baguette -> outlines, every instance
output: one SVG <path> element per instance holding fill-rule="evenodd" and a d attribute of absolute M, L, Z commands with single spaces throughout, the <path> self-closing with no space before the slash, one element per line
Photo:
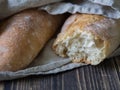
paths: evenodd
<path fill-rule="evenodd" d="M 21 12 L 11 17 L 0 25 L 0 71 L 15 71 L 23 69 L 29 65 L 37 55 L 44 46 L 46 42 L 50 39 L 58 28 L 63 23 L 65 18 L 64 15 L 51 15 L 44 11 L 42 11 L 35 9 L 30 9 Z"/>
<path fill-rule="evenodd" d="M 57 37 L 53 45 L 53 49 L 55 52 L 57 54 L 62 57 L 69 57 L 73 62 L 90 64 L 92 65 L 96 65 L 103 61 L 106 58 L 111 55 L 112 52 L 119 46 L 120 42 L 120 20 L 111 19 L 103 16 L 98 15 L 84 14 L 74 14 L 69 17 L 63 26 L 61 32 Z"/>

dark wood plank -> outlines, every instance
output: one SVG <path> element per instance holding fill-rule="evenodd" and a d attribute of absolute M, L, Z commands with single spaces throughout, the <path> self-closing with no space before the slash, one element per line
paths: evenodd
<path fill-rule="evenodd" d="M 115 58 L 115 66 L 120 80 L 120 56 L 116 57 Z"/>
<path fill-rule="evenodd" d="M 32 76 L 20 79 L 9 81 L 5 81 L 4 88 L 4 90 L 120 90 L 120 60 L 118 60 L 118 58 L 113 58 L 111 60 L 109 59 L 105 60 L 104 62 L 99 65 L 95 66 L 87 66 L 76 69 L 61 73 L 53 75 L 37 76 Z M 120 59 L 120 56 L 119 58 Z"/>
<path fill-rule="evenodd" d="M 83 70 L 82 72 L 80 68 L 79 71 L 79 76 L 82 78 L 84 74 L 85 82 L 85 84 L 87 88 L 87 90 L 90 90 L 88 89 L 92 88 L 92 90 L 115 90 L 113 89 L 117 90 L 120 89 L 120 81 L 117 73 L 116 70 L 115 66 L 113 62 L 115 61 L 113 60 L 107 60 L 101 64 L 97 66 L 89 66 L 82 68 Z M 84 82 L 83 81 L 82 79 L 80 83 Z"/>
<path fill-rule="evenodd" d="M 63 89 L 61 90 L 80 90 L 81 88 L 78 76 L 75 69 L 73 70 L 63 74 L 62 76 L 63 84 Z"/>
<path fill-rule="evenodd" d="M 4 90 L 51 90 L 51 76 L 30 76 L 32 77 L 28 77 L 20 79 L 8 81 L 5 81 L 5 86 Z"/>
<path fill-rule="evenodd" d="M 62 74 L 57 74 L 59 75 L 52 76 L 51 85 L 52 89 L 50 90 L 62 90 L 63 88 L 63 82 L 62 78 L 63 78 Z"/>

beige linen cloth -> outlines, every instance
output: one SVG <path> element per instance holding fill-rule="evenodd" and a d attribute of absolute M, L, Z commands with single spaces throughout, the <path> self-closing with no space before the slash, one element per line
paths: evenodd
<path fill-rule="evenodd" d="M 117 19 L 120 18 L 120 1 L 118 0 L 0 0 L 0 19 L 3 19 L 20 11 L 28 8 L 32 8 L 37 7 L 38 9 L 42 9 L 45 10 L 51 14 L 62 14 L 66 12 L 73 13 L 79 12 L 81 13 L 85 13 L 98 14 L 103 15 L 108 17 Z M 26 69 L 15 72 L 0 72 L 0 81 L 3 80 L 8 80 L 17 78 L 24 77 L 31 75 L 49 74 L 51 74 L 61 72 L 86 65 L 87 64 L 77 63 L 73 63 L 67 58 L 62 58 L 58 56 L 52 51 L 51 46 L 53 42 L 53 39 L 46 44 L 44 48 L 39 54 L 33 62 Z M 114 56 L 119 55 L 120 50 L 118 46 L 118 49 L 110 56 Z"/>

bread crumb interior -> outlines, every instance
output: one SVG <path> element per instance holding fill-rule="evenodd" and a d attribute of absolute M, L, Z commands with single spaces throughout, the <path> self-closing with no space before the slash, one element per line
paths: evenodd
<path fill-rule="evenodd" d="M 60 41 L 56 46 L 56 48 L 57 54 L 63 57 L 68 57 L 74 61 L 72 62 L 84 62 L 90 64 L 95 65 L 99 64 L 102 60 L 103 59 L 105 58 L 105 44 L 103 40 L 102 40 L 98 37 L 97 37 L 91 33 L 86 31 L 82 31 L 78 29 L 79 30 L 75 30 L 71 36 L 67 36 L 64 40 Z"/>

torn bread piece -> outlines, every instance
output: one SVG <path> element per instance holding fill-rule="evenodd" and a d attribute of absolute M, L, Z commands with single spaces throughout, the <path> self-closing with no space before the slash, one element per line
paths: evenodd
<path fill-rule="evenodd" d="M 74 62 L 86 63 L 87 64 L 96 65 L 98 64 L 106 58 L 119 46 L 120 42 L 120 20 L 116 20 L 104 17 L 104 16 L 97 15 L 83 14 L 75 14 L 71 16 L 66 20 L 66 21 L 62 28 L 61 32 L 57 37 L 53 45 L 53 49 L 55 52 L 57 54 L 62 57 L 69 57 Z"/>

